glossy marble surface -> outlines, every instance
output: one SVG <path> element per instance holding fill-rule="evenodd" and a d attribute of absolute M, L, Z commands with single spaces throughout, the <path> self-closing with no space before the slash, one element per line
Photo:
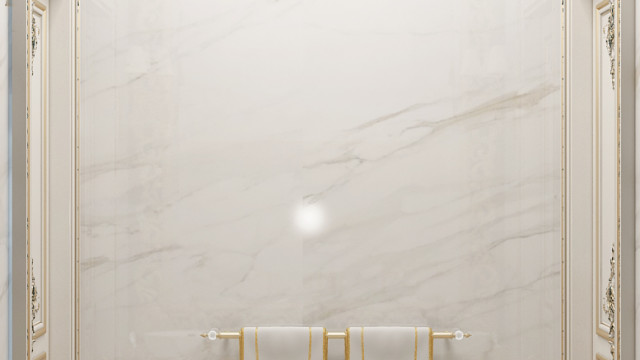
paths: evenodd
<path fill-rule="evenodd" d="M 461 328 L 474 334 L 468 341 L 435 343 L 435 359 L 547 359 L 560 357 L 560 2 L 549 0 L 467 0 L 454 2 L 334 0 L 118 1 L 86 0 L 82 7 L 81 168 L 81 355 L 87 359 L 236 359 L 238 345 L 233 341 L 209 343 L 196 335 L 213 327 L 224 329 L 266 325 L 319 325 L 335 330 L 361 325 L 425 325 L 444 330 Z M 331 359 L 343 358 L 342 342 L 332 341 Z"/>
<path fill-rule="evenodd" d="M 3 6 L 0 10 L 0 51 L 0 360 L 8 360 L 9 312 L 9 307 L 8 303 L 9 295 L 9 266 L 8 261 L 9 253 L 8 242 L 9 206 L 8 195 L 9 173 L 8 169 L 9 163 L 9 112 L 8 107 L 9 95 L 8 91 L 9 69 L 9 50 L 8 46 L 9 32 L 8 18 L 9 14 L 8 8 Z"/>

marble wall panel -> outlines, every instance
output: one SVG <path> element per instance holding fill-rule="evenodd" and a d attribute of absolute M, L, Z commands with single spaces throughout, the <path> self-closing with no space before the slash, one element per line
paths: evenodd
<path fill-rule="evenodd" d="M 236 342 L 207 342 L 196 335 L 210 328 L 232 329 L 254 325 L 324 325 L 335 331 L 350 325 L 427 325 L 444 330 L 461 328 L 475 335 L 465 342 L 436 342 L 436 359 L 471 359 L 555 358 L 560 356 L 560 154 L 560 8 L 556 0 L 511 0 L 435 2 L 412 0 L 340 0 L 112 1 L 86 0 L 82 6 L 81 111 L 81 355 L 87 359 L 235 359 Z M 343 354 L 341 342 L 332 342 L 331 359 L 340 359 Z"/>

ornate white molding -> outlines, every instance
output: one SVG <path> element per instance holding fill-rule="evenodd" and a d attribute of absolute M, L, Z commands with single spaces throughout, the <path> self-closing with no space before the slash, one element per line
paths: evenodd
<path fill-rule="evenodd" d="M 31 296 L 31 313 L 32 323 L 31 321 L 32 342 L 36 341 L 35 340 L 36 329 L 35 329 L 37 313 L 39 312 L 40 308 L 40 303 L 34 270 L 34 261 L 35 260 L 31 259 L 31 292 L 30 290 Z M 33 347 L 31 350 L 33 351 Z"/>
<path fill-rule="evenodd" d="M 40 29 L 37 24 L 36 21 L 35 16 L 32 16 L 31 25 L 31 73 L 32 77 L 34 75 L 34 71 L 33 64 L 35 59 L 36 51 L 38 47 L 38 39 L 40 35 Z"/>
<path fill-rule="evenodd" d="M 609 56 L 610 62 L 610 72 L 612 84 L 612 88 L 615 88 L 615 55 L 614 51 L 615 35 L 615 5 L 613 0 L 610 0 L 609 9 L 609 15 L 607 20 L 607 24 L 603 28 L 603 32 L 605 35 L 605 45 Z"/>
<path fill-rule="evenodd" d="M 610 351 L 612 358 L 615 358 L 615 336 L 616 328 L 615 330 L 616 307 L 615 284 L 616 268 L 615 245 L 612 248 L 612 253 L 610 261 L 610 273 L 607 286 L 605 290 L 605 294 L 603 298 L 604 301 L 602 306 L 609 322 L 609 331 L 608 329 Z"/>

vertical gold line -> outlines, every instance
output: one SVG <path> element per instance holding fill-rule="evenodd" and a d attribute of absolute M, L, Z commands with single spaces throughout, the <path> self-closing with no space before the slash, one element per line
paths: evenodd
<path fill-rule="evenodd" d="M 561 11 L 562 11 L 561 24 L 561 29 L 562 33 L 561 40 L 561 175 L 561 271 L 561 359 L 566 360 L 566 289 L 567 263 L 566 259 L 567 255 L 566 250 L 566 194 L 567 179 L 566 158 L 566 120 L 566 68 L 567 64 L 566 53 L 567 31 L 566 27 L 567 21 L 567 7 L 566 0 L 562 0 Z"/>
<path fill-rule="evenodd" d="M 242 328 L 240 329 L 239 348 L 239 358 L 240 360 L 244 360 L 244 328 Z"/>
<path fill-rule="evenodd" d="M 80 0 L 75 0 L 74 24 L 75 28 L 74 37 L 75 86 L 74 87 L 75 103 L 74 150 L 74 225 L 74 299 L 75 330 L 74 332 L 75 352 L 75 360 L 80 360 L 80 246 L 80 221 L 79 206 L 80 202 L 79 198 L 80 192 L 79 186 L 80 174 L 80 125 L 80 39 L 80 22 L 81 18 L 80 5 Z"/>
<path fill-rule="evenodd" d="M 327 332 L 326 328 L 323 328 L 323 360 L 327 360 L 328 354 L 328 341 Z"/>
<path fill-rule="evenodd" d="M 312 356 L 312 329 L 313 328 L 309 327 L 309 339 L 308 356 L 308 360 L 311 360 Z"/>
<path fill-rule="evenodd" d="M 32 35 L 31 31 L 32 25 L 32 11 L 31 0 L 26 0 L 27 9 L 26 13 L 27 19 L 27 72 L 26 81 L 27 85 L 26 106 L 26 142 L 27 146 L 26 153 L 26 184 L 27 189 L 26 193 L 27 209 L 26 227 L 27 259 L 27 312 L 27 359 L 31 359 L 32 346 L 32 321 L 31 298 L 32 290 L 31 279 L 32 275 L 31 268 L 31 258 L 30 219 L 30 202 L 31 198 L 30 185 L 31 172 L 30 153 L 31 141 L 30 137 L 31 109 L 31 76 L 32 66 L 31 62 L 32 54 Z"/>
<path fill-rule="evenodd" d="M 414 350 L 414 360 L 417 360 L 418 344 L 418 328 L 416 327 L 414 327 L 415 333 Z"/>
<path fill-rule="evenodd" d="M 600 328 L 600 325 L 609 326 L 601 317 L 601 309 L 602 307 L 600 294 L 601 286 L 601 269 L 600 271 L 602 238 L 600 230 L 601 199 L 600 179 L 602 174 L 600 157 L 601 153 L 601 138 L 600 131 L 603 120 L 600 115 L 601 91 L 600 77 L 602 73 L 602 69 L 600 60 L 601 54 L 601 41 L 602 39 L 600 35 L 602 10 L 611 3 L 607 0 L 604 0 L 597 4 L 594 10 L 595 23 L 594 32 L 595 68 L 597 76 L 595 76 L 595 87 L 594 91 L 595 95 L 595 127 L 594 131 L 595 143 L 595 183 L 596 181 L 595 192 L 595 230 L 596 234 L 595 249 L 595 260 L 594 264 L 596 280 L 596 286 L 594 288 L 594 293 L 596 306 L 595 323 L 596 334 L 607 341 L 611 341 L 608 333 Z M 620 132 L 619 123 L 617 123 L 617 165 L 616 189 L 617 195 L 616 201 L 617 221 L 617 240 L 620 236 L 620 195 L 619 191 L 620 185 Z M 619 82 L 615 90 L 619 89 Z"/>
<path fill-rule="evenodd" d="M 364 327 L 361 327 L 361 332 L 360 336 L 361 344 L 362 360 L 365 360 L 365 356 L 364 349 L 365 351 L 364 340 Z"/>
<path fill-rule="evenodd" d="M 42 320 L 38 323 L 42 323 L 42 328 L 32 334 L 32 339 L 37 339 L 46 333 L 47 329 L 47 246 L 48 237 L 47 214 L 47 191 L 48 187 L 47 164 L 48 160 L 47 133 L 47 115 L 48 111 L 47 102 L 47 94 L 48 90 L 47 83 L 47 52 L 48 27 L 47 22 L 48 13 L 45 5 L 36 0 L 31 2 L 31 19 L 34 20 L 33 10 L 37 7 L 40 11 L 40 16 L 42 24 L 41 35 L 41 67 L 39 70 L 41 75 L 42 85 L 40 91 L 42 97 L 41 102 L 41 110 L 42 116 L 39 122 L 42 134 L 42 138 L 38 140 L 42 146 L 41 152 L 42 160 L 42 205 L 41 207 L 42 213 L 41 254 L 41 266 L 42 298 L 41 296 Z"/>
<path fill-rule="evenodd" d="M 256 360 L 259 360 L 259 356 L 258 339 L 258 327 L 256 327 L 255 330 L 255 356 Z"/>
<path fill-rule="evenodd" d="M 595 225 L 595 265 L 595 278 L 596 286 L 594 286 L 595 306 L 596 310 L 595 319 L 595 325 L 596 333 L 600 335 L 599 326 L 601 322 L 600 315 L 601 314 L 600 293 L 601 284 L 600 259 L 601 238 L 600 233 L 600 219 L 601 209 L 600 198 L 601 194 L 600 183 L 601 174 L 600 157 L 601 152 L 600 145 L 600 130 L 601 126 L 600 111 L 600 78 L 601 74 L 600 57 L 601 38 L 600 33 L 600 21 L 601 17 L 600 10 L 608 4 L 608 0 L 604 0 L 596 6 L 594 13 L 595 17 L 594 37 L 595 63 L 595 105 L 595 117 L 594 142 L 595 172 L 594 176 L 595 186 Z"/>
<path fill-rule="evenodd" d="M 429 360 L 433 360 L 433 331 L 430 327 L 429 330 Z"/>
<path fill-rule="evenodd" d="M 621 58 L 622 54 L 621 49 L 620 33 L 621 19 L 620 0 L 613 0 L 615 20 L 615 26 L 614 31 L 616 42 L 616 88 L 616 97 L 617 143 L 617 228 L 616 251 L 616 289 L 617 293 L 616 304 L 616 319 L 618 327 L 615 333 L 615 342 L 616 358 L 620 360 L 621 328 L 621 284 L 620 280 L 621 274 L 621 198 L 621 84 Z"/>
<path fill-rule="evenodd" d="M 41 38 L 42 38 L 42 74 L 43 87 L 42 91 L 43 95 L 43 122 L 42 126 L 43 138 L 43 150 L 44 154 L 43 159 L 43 190 L 44 194 L 43 199 L 43 223 L 42 254 L 43 267 L 42 271 L 43 293 L 43 302 L 42 300 L 43 314 L 42 321 L 44 330 L 43 335 L 47 330 L 47 316 L 48 260 L 47 242 L 48 242 L 48 185 L 48 142 L 48 134 L 47 130 L 48 118 L 48 84 L 47 80 L 48 72 L 48 13 L 47 9 L 43 4 L 36 2 L 41 8 L 42 13 L 41 15 L 43 26 Z"/>
<path fill-rule="evenodd" d="M 345 332 L 346 333 L 345 340 L 345 360 L 350 360 L 350 328 L 347 328 Z"/>

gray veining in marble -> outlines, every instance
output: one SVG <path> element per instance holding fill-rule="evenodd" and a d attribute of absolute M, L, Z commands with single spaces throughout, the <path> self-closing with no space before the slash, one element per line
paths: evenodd
<path fill-rule="evenodd" d="M 113 1 L 87 0 L 82 7 L 81 190 L 81 350 L 83 359 L 182 359 L 235 358 L 237 343 L 207 342 L 196 335 L 214 326 L 223 329 L 281 324 L 324 325 L 333 330 L 360 325 L 427 325 L 444 330 L 462 328 L 475 336 L 458 343 L 436 342 L 436 359 L 472 359 L 557 358 L 560 354 L 560 10 L 556 0 L 508 0 L 446 2 L 337 0 Z M 342 344 L 332 341 L 330 359 L 341 359 Z"/>

